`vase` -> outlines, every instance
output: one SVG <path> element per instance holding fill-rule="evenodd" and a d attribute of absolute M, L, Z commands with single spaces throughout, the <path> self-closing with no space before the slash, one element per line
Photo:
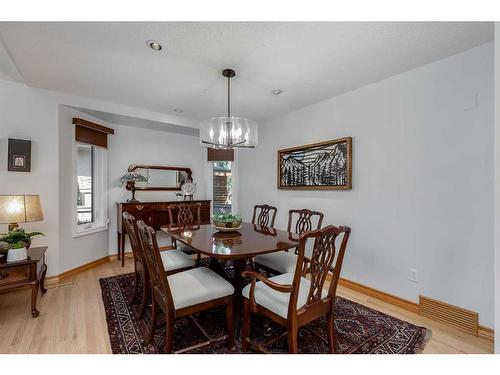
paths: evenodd
<path fill-rule="evenodd" d="M 27 251 L 26 247 L 22 247 L 24 248 L 14 249 L 9 249 L 7 256 L 7 262 L 14 262 L 21 261 L 27 259 Z"/>

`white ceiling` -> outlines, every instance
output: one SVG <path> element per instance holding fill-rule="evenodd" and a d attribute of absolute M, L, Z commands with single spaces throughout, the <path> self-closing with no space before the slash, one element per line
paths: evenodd
<path fill-rule="evenodd" d="M 233 82 L 233 114 L 257 120 L 305 106 L 457 53 L 492 40 L 493 36 L 493 23 L 481 22 L 376 22 L 271 23 L 240 22 L 85 23 L 0 23 L 0 36 L 6 48 L 0 51 L 0 74 L 19 80 L 18 72 L 27 85 L 110 101 L 172 114 L 173 108 L 182 108 L 187 117 L 199 119 L 225 114 L 225 82 L 220 73 L 224 67 L 235 68 L 237 75 Z M 164 49 L 158 53 L 146 47 L 145 41 L 153 38 L 161 42 Z M 277 88 L 285 91 L 279 96 L 272 95 L 271 91 Z M 15 64 L 5 62 L 10 56 Z"/>

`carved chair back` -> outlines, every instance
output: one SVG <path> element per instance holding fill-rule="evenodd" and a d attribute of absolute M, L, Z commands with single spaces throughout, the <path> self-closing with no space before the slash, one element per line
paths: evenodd
<path fill-rule="evenodd" d="M 172 298 L 168 282 L 164 264 L 161 258 L 156 237 L 156 231 L 147 225 L 142 221 L 137 221 L 137 227 L 147 266 L 150 277 L 153 294 L 153 298 L 158 295 L 159 291 L 165 305 L 170 312 L 174 310 Z"/>
<path fill-rule="evenodd" d="M 309 307 L 322 300 L 322 295 L 323 287 L 329 272 L 332 273 L 330 284 L 327 297 L 331 299 L 332 307 L 335 301 L 335 296 L 345 252 L 351 230 L 348 226 L 335 227 L 331 225 L 321 229 L 304 233 L 299 240 L 297 264 L 293 282 L 293 288 L 290 298 L 288 317 L 294 316 L 297 312 L 296 306 L 301 279 L 302 274 L 301 270 L 303 266 L 305 249 L 305 245 L 309 239 L 314 240 L 314 245 L 311 257 L 308 261 L 310 280 L 310 286 L 306 304 L 300 311 L 307 311 Z M 337 252 L 337 243 L 340 242 L 340 246 Z"/>
<path fill-rule="evenodd" d="M 169 229 L 179 228 L 194 227 L 199 227 L 201 223 L 201 203 L 190 204 L 188 203 L 181 204 L 177 204 L 168 206 L 169 217 L 170 221 L 169 225 Z M 175 217 L 178 220 L 174 220 Z"/>
<path fill-rule="evenodd" d="M 129 237 L 134 258 L 134 262 L 140 262 L 142 266 L 146 266 L 144 256 L 141 245 L 139 241 L 137 230 L 137 225 L 135 217 L 127 212 L 122 212 L 123 219 L 127 233 Z"/>
<path fill-rule="evenodd" d="M 300 235 L 305 232 L 315 230 L 319 230 L 322 224 L 324 215 L 320 212 L 307 209 L 289 209 L 289 215 L 288 226 L 287 231 L 293 233 Z"/>
<path fill-rule="evenodd" d="M 264 227 L 274 228 L 274 224 L 277 212 L 277 208 L 275 207 L 265 204 L 263 205 L 255 205 L 253 213 L 252 224 L 257 225 Z"/>

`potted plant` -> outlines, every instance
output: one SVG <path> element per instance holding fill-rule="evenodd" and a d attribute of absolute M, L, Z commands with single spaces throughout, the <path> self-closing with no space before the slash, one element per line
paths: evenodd
<path fill-rule="evenodd" d="M 7 253 L 7 262 L 23 260 L 27 258 L 27 249 L 30 247 L 32 238 L 40 235 L 44 236 L 44 234 L 40 232 L 36 232 L 26 233 L 24 229 L 20 228 L 15 229 L 3 234 L 0 234 L 0 253 Z"/>
<path fill-rule="evenodd" d="M 240 215 L 227 214 L 223 214 L 221 215 L 214 215 L 212 219 L 213 221 L 214 226 L 220 228 L 237 228 L 241 227 L 242 219 Z"/>

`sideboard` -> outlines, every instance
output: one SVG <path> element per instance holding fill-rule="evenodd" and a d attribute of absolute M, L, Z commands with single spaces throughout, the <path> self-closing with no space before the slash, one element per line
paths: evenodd
<path fill-rule="evenodd" d="M 122 266 L 124 266 L 125 238 L 126 231 L 122 219 L 123 212 L 127 212 L 134 216 L 137 220 L 141 220 L 158 231 L 162 225 L 163 226 L 170 224 L 168 210 L 168 206 L 183 203 L 201 203 L 201 223 L 206 224 L 210 223 L 211 209 L 211 200 L 193 200 L 191 201 L 174 201 L 152 202 L 117 202 L 117 229 L 118 251 L 118 259 L 121 259 Z"/>

